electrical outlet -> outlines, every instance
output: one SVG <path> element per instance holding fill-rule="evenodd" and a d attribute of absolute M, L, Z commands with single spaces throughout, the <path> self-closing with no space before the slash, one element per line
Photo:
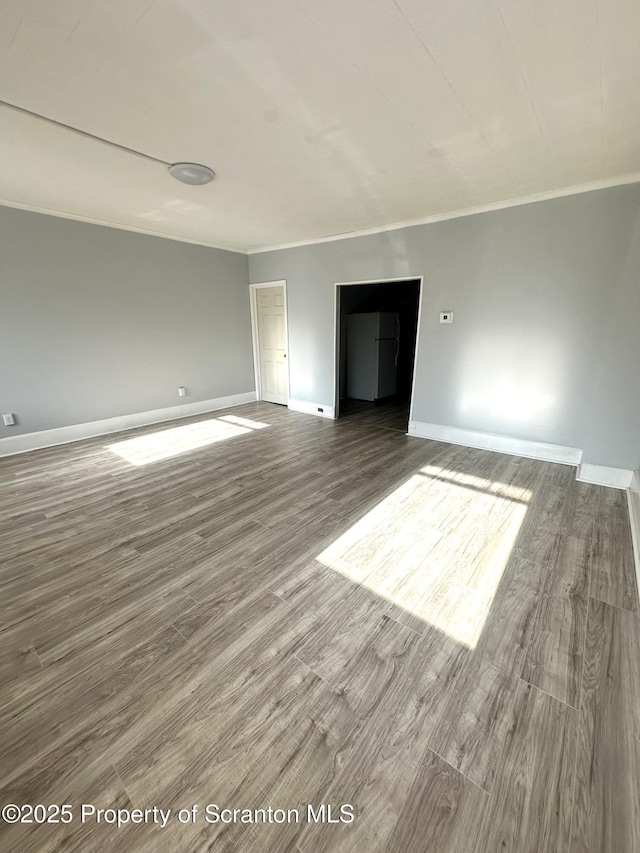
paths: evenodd
<path fill-rule="evenodd" d="M 179 396 L 182 397 L 186 396 L 186 388 L 183 386 L 179 386 L 178 391 Z"/>
<path fill-rule="evenodd" d="M 5 427 L 6 426 L 14 425 L 15 424 L 15 420 L 13 414 L 9 413 L 7 414 L 3 414 L 2 416 Z"/>
<path fill-rule="evenodd" d="M 453 312 L 450 311 L 440 312 L 440 323 L 444 323 L 449 324 L 453 323 Z"/>

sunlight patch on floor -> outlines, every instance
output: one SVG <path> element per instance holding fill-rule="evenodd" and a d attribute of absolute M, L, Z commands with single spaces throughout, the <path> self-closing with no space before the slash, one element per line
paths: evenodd
<path fill-rule="evenodd" d="M 471 648 L 476 645 L 525 516 L 531 495 L 529 490 L 487 480 L 481 477 L 427 467 L 410 478 L 356 523 L 317 557 L 320 562 L 358 583 L 420 620 L 435 627 Z"/>
<path fill-rule="evenodd" d="M 234 416 L 220 417 L 167 429 L 162 429 L 157 432 L 110 444 L 105 447 L 134 466 L 141 466 L 185 453 L 189 451 L 265 428 L 268 424 Z"/>
<path fill-rule="evenodd" d="M 218 417 L 218 420 L 227 423 L 239 425 L 254 430 L 266 428 L 269 424 L 234 415 L 226 415 Z"/>

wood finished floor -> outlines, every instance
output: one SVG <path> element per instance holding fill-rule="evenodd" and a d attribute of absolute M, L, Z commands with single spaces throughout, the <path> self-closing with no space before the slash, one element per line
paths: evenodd
<path fill-rule="evenodd" d="M 265 404 L 250 404 L 233 410 L 0 460 L 1 647 L 0 658 L 0 803 L 85 803 L 104 808 L 173 808 L 167 827 L 82 824 L 0 827 L 1 851 L 184 851 L 470 853 L 636 853 L 640 848 L 640 624 L 625 493 L 575 482 L 572 468 L 412 438 L 367 417 L 330 422 Z M 300 809 L 300 825 L 208 825 L 201 816 L 207 802 L 232 807 Z M 354 804 L 353 825 L 306 825 L 306 803 Z M 202 812 L 195 824 L 179 824 L 175 811 L 198 803 Z"/>
<path fill-rule="evenodd" d="M 390 400 L 376 403 L 346 398 L 340 401 L 340 419 L 354 423 L 359 423 L 401 430 L 406 433 L 408 429 L 409 417 L 409 403 Z"/>

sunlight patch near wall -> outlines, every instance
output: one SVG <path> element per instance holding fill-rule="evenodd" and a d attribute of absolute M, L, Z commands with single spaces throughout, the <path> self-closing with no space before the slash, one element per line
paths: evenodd
<path fill-rule="evenodd" d="M 230 415 L 166 429 L 161 429 L 156 432 L 111 444 L 105 447 L 134 466 L 140 466 L 172 457 L 215 443 L 226 440 L 261 429 L 266 428 L 268 424 Z"/>
<path fill-rule="evenodd" d="M 253 430 L 267 428 L 269 424 L 233 415 L 220 416 L 217 420 L 227 423 L 249 428 Z"/>
<path fill-rule="evenodd" d="M 498 432 L 505 432 L 505 425 L 549 429 L 556 423 L 560 403 L 567 395 L 564 352 L 551 335 L 544 337 L 538 334 L 533 342 L 528 342 L 515 332 L 504 328 L 479 335 L 467 342 L 463 363 L 464 382 L 460 393 L 458 410 L 465 423 L 482 423 L 484 429 L 494 429 Z M 504 352 L 526 352 L 526 358 L 505 360 Z"/>
<path fill-rule="evenodd" d="M 425 466 L 419 473 L 411 477 L 319 555 L 318 560 L 410 614 L 472 648 L 476 645 L 525 516 L 532 493 L 526 489 L 506 486 L 477 476 Z"/>

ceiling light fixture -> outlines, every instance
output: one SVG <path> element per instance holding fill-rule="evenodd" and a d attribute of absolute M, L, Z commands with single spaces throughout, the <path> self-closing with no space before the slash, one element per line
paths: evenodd
<path fill-rule="evenodd" d="M 164 160 L 103 138 L 96 135 L 6 101 L 0 99 L 0 105 L 51 124 L 84 137 L 107 145 L 118 150 L 167 166 L 170 174 L 175 178 L 183 183 L 191 185 L 203 185 L 212 181 L 216 173 L 208 167 L 199 164 L 183 162 L 172 164 Z"/>
<path fill-rule="evenodd" d="M 190 185 L 203 185 L 212 181 L 215 176 L 215 172 L 208 167 L 200 164 L 185 162 L 170 164 L 168 170 L 172 177 L 181 182 Z"/>

